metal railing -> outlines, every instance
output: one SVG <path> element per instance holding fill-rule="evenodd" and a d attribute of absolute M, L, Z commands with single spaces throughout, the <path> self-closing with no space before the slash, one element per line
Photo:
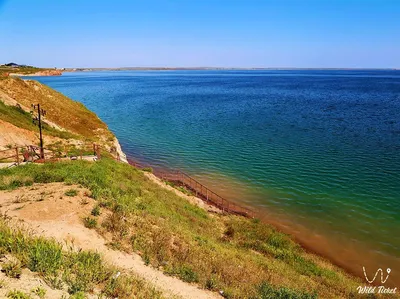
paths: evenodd
<path fill-rule="evenodd" d="M 240 215 L 248 217 L 254 217 L 254 212 L 250 209 L 225 198 L 221 196 L 204 185 L 189 175 L 179 170 L 174 172 L 168 173 L 159 173 L 158 175 L 161 179 L 173 182 L 177 184 L 185 187 L 192 192 L 195 196 L 200 198 L 207 203 L 217 207 L 224 212 Z M 157 172 L 154 173 L 157 175 Z"/>
<path fill-rule="evenodd" d="M 224 212 L 249 217 L 255 217 L 255 212 L 248 208 L 238 204 L 219 195 L 189 175 L 179 170 L 166 172 L 164 171 L 154 170 L 153 173 L 162 180 L 172 182 L 174 185 L 184 187 L 193 193 L 196 197 L 200 198 L 207 203 L 216 207 Z M 68 151 L 64 146 L 63 150 L 51 148 L 53 149 L 44 148 L 44 160 L 40 156 L 40 147 L 32 145 L 16 147 L 0 151 L 0 163 L 11 162 L 11 166 L 20 164 L 23 162 L 36 162 L 34 163 L 55 162 L 67 158 L 83 159 L 84 153 L 91 152 L 99 159 L 101 158 L 101 153 L 100 146 L 94 143 L 88 147 L 88 144 L 83 144 L 81 148 L 75 148 L 72 156 L 70 151 Z M 141 164 L 131 160 L 129 160 L 129 164 L 140 169 L 153 168 L 149 165 Z M 115 160 L 120 161 L 118 155 L 116 155 Z"/>
<path fill-rule="evenodd" d="M 243 216 L 253 218 L 257 215 L 253 210 L 238 204 L 231 200 L 226 199 L 210 189 L 189 175 L 179 170 L 175 171 L 163 171 L 155 169 L 153 170 L 153 174 L 161 179 L 172 183 L 176 186 L 186 187 L 185 188 L 193 193 L 193 195 L 201 199 L 207 203 L 214 206 L 218 208 L 224 212 Z M 151 166 L 136 162 L 129 159 L 129 164 L 135 167 L 140 169 L 151 168 Z"/>

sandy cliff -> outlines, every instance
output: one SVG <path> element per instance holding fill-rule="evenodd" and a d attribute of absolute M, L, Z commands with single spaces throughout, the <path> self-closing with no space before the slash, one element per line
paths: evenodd
<path fill-rule="evenodd" d="M 58 70 L 54 69 L 56 70 L 45 70 L 34 73 L 29 74 L 11 73 L 10 72 L 9 76 L 60 76 L 62 75 L 62 71 Z"/>

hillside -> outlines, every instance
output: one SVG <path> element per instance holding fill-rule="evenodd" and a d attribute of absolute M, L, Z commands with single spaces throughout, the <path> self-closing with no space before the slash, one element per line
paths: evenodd
<path fill-rule="evenodd" d="M 0 211 L 3 216 L 0 222 L 0 250 L 4 257 L 0 264 L 2 268 L 0 295 L 12 298 L 29 298 L 25 297 L 12 297 L 12 292 L 31 293 L 32 298 L 40 298 L 38 288 L 45 289 L 45 298 L 95 298 L 102 296 L 109 298 L 149 298 L 168 297 L 199 298 L 340 298 L 358 297 L 357 286 L 362 285 L 362 281 L 350 275 L 323 259 L 304 250 L 288 236 L 257 220 L 225 213 L 209 207 L 200 200 L 172 188 L 149 172 L 143 171 L 105 156 L 96 162 L 63 160 L 59 162 L 39 164 L 33 163 L 8 169 L 0 169 Z M 4 144 L 4 139 L 11 131 L 24 142 L 24 134 L 36 136 L 36 127 L 32 124 L 28 110 L 31 103 L 40 103 L 47 112 L 48 122 L 44 130 L 47 140 L 57 142 L 82 142 L 86 140 L 99 142 L 110 151 L 115 144 L 115 137 L 97 116 L 82 105 L 35 81 L 8 78 L 0 81 L 0 120 L 4 129 L 0 130 L 0 141 Z M 28 283 L 31 276 L 37 278 L 35 283 Z"/>
<path fill-rule="evenodd" d="M 60 70 L 45 68 L 39 68 L 31 66 L 20 65 L 13 63 L 8 63 L 10 64 L 0 65 L 0 80 L 6 77 L 14 75 L 21 76 L 59 76 L 63 74 Z"/>
<path fill-rule="evenodd" d="M 101 145 L 108 151 L 112 150 L 119 153 L 123 157 L 119 144 L 114 135 L 110 132 L 105 124 L 92 112 L 80 103 L 72 100 L 52 89 L 36 81 L 10 77 L 0 80 L 0 151 L 15 146 L 38 145 L 39 140 L 38 131 L 38 126 L 33 124 L 31 112 L 31 104 L 40 104 L 42 109 L 46 109 L 46 115 L 43 119 L 44 146 L 47 148 L 74 148 L 85 145 L 87 146 L 94 142 Z"/>

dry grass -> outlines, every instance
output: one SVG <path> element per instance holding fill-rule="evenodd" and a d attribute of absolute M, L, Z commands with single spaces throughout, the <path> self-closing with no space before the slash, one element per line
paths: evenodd
<path fill-rule="evenodd" d="M 110 244 L 115 248 L 138 252 L 145 262 L 185 281 L 199 284 L 201 287 L 216 291 L 222 291 L 226 298 L 313 298 L 317 296 L 324 298 L 347 298 L 356 295 L 359 280 L 346 274 L 341 270 L 322 259 L 306 252 L 289 237 L 258 221 L 244 218 L 239 216 L 210 214 L 173 193 L 154 184 L 142 172 L 127 165 L 104 159 L 94 164 L 83 162 L 48 164 L 38 166 L 32 165 L 0 171 L 0 189 L 17 188 L 30 178 L 35 182 L 44 182 L 63 181 L 69 183 L 80 184 L 90 189 L 92 197 L 99 201 L 99 205 L 103 211 L 102 216 L 98 218 L 98 230 L 110 239 Z"/>
<path fill-rule="evenodd" d="M 30 80 L 24 80 L 17 78 L 7 78 L 0 81 L 0 90 L 10 97 L 14 99 L 22 105 L 26 107 L 31 107 L 31 104 L 40 104 L 47 112 L 46 118 L 49 120 L 70 131 L 91 140 L 94 138 L 113 139 L 113 135 L 108 129 L 105 123 L 100 120 L 97 115 L 89 110 L 82 104 L 72 100 L 58 92 L 36 81 Z"/>

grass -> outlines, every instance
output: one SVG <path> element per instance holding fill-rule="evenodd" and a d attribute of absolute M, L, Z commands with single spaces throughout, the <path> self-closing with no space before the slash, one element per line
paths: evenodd
<path fill-rule="evenodd" d="M 68 299 L 86 299 L 88 298 L 84 292 L 80 292 L 76 293 L 69 297 L 71 298 Z"/>
<path fill-rule="evenodd" d="M 194 196 L 194 193 L 183 185 L 180 184 L 172 181 L 164 180 L 163 182 L 168 185 L 175 188 L 176 189 L 185 194 L 190 196 Z"/>
<path fill-rule="evenodd" d="M 115 278 L 116 269 L 106 264 L 97 252 L 87 251 L 64 251 L 61 244 L 53 240 L 34 236 L 30 234 L 23 229 L 10 222 L 9 218 L 3 217 L 0 220 L 0 248 L 1 252 L 9 254 L 16 258 L 23 267 L 25 267 L 41 276 L 51 287 L 61 289 L 67 289 L 71 295 L 82 293 L 93 292 L 94 289 L 100 289 L 100 293 L 105 295 L 114 290 L 114 294 L 119 298 L 132 298 L 128 294 L 135 294 L 140 298 L 161 298 L 160 293 L 136 277 L 131 276 L 121 275 L 117 280 L 121 279 L 121 282 L 115 282 Z M 11 291 L 8 298 L 26 298 L 22 292 L 18 291 Z M 37 287 L 33 292 L 40 297 L 45 292 Z M 124 287 L 123 280 L 129 280 L 133 283 Z M 132 285 L 140 286 L 140 288 L 133 290 Z M 114 284 L 118 284 L 119 288 L 110 288 Z"/>
<path fill-rule="evenodd" d="M 32 297 L 30 295 L 23 292 L 19 290 L 12 290 L 14 291 L 9 291 L 7 294 L 7 298 L 12 299 L 32 299 Z"/>
<path fill-rule="evenodd" d="M 152 173 L 153 171 L 154 170 L 150 167 L 146 167 L 142 168 L 142 171 L 148 172 Z"/>
<path fill-rule="evenodd" d="M 45 298 L 47 291 L 43 288 L 38 286 L 38 287 L 35 288 L 30 291 L 41 299 Z"/>
<path fill-rule="evenodd" d="M 95 218 L 89 217 L 85 217 L 83 220 L 84 225 L 85 227 L 90 229 L 98 227 L 97 226 L 97 220 Z"/>
<path fill-rule="evenodd" d="M 72 197 L 77 196 L 78 192 L 78 190 L 74 189 L 69 189 L 63 194 L 70 197 Z"/>
<path fill-rule="evenodd" d="M 20 263 L 17 261 L 9 261 L 5 263 L 3 263 L 1 271 L 5 273 L 5 275 L 11 278 L 20 278 L 22 272 Z"/>
<path fill-rule="evenodd" d="M 99 201 L 99 206 L 109 210 L 97 229 L 105 234 L 113 236 L 110 244 L 118 244 L 118 248 L 137 251 L 146 263 L 188 282 L 198 283 L 201 287 L 216 291 L 222 291 L 226 298 L 313 298 L 317 296 L 324 298 L 355 296 L 360 280 L 349 276 L 323 259 L 306 252 L 288 236 L 259 221 L 232 215 L 212 215 L 179 197 L 173 192 L 164 189 L 151 182 L 141 171 L 122 163 L 118 163 L 109 159 L 103 159 L 95 163 L 79 161 L 40 165 L 28 165 L 12 169 L 0 170 L 0 189 L 16 189 L 29 179 L 35 183 L 64 182 L 70 184 L 78 184 L 89 189 L 93 198 Z M 113 286 L 118 290 L 120 286 Z"/>
<path fill-rule="evenodd" d="M 97 205 L 92 209 L 91 214 L 93 216 L 99 216 L 101 213 L 100 207 L 101 206 Z"/>
<path fill-rule="evenodd" d="M 316 292 L 315 294 L 309 294 L 302 292 L 295 292 L 292 290 L 282 287 L 284 288 L 276 288 L 272 287 L 269 283 L 265 282 L 263 282 L 259 287 L 259 298 L 262 299 L 288 299 L 286 298 L 295 299 L 312 299 L 317 298 Z"/>

